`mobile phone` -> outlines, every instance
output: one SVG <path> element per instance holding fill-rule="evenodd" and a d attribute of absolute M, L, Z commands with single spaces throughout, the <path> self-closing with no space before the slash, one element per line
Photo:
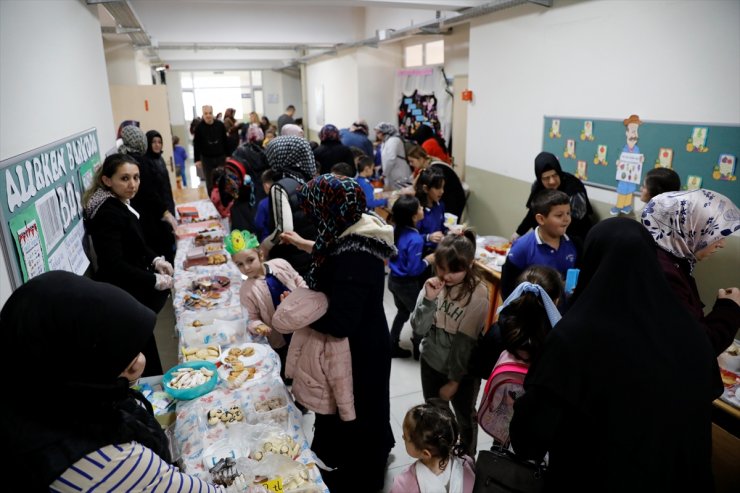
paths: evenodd
<path fill-rule="evenodd" d="M 577 284 L 578 279 L 580 271 L 580 269 L 572 269 L 568 269 L 565 282 L 565 294 L 571 294 L 574 290 Z"/>

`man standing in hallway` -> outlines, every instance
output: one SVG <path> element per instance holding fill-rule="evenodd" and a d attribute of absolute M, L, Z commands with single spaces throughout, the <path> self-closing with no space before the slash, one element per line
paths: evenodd
<path fill-rule="evenodd" d="M 227 140 L 225 126 L 222 122 L 214 118 L 212 106 L 205 105 L 201 108 L 203 113 L 201 122 L 196 128 L 194 134 L 194 157 L 196 166 L 201 167 L 206 181 L 206 189 L 209 194 L 213 186 L 212 179 L 212 171 L 216 168 L 224 165 L 226 154 L 226 144 Z"/>
<path fill-rule="evenodd" d="M 294 124 L 295 120 L 292 118 L 295 113 L 295 106 L 289 105 L 286 109 L 285 113 L 281 115 L 278 119 L 277 123 L 278 131 L 279 135 L 283 126 L 287 124 Z"/>

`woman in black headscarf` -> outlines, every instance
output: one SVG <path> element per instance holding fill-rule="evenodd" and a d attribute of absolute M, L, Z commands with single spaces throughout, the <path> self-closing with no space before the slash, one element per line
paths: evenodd
<path fill-rule="evenodd" d="M 516 453 L 527 458 L 540 459 L 549 451 L 550 463 L 546 478 L 546 489 L 553 491 L 593 492 L 712 491 L 711 457 L 711 402 L 722 393 L 717 363 L 707 337 L 672 292 L 657 261 L 653 239 L 639 223 L 627 218 L 612 218 L 597 224 L 587 238 L 581 272 L 572 307 L 548 335 L 539 359 L 534 361 L 525 380 L 525 394 L 516 401 L 511 426 L 511 441 Z"/>
<path fill-rule="evenodd" d="M 341 143 L 340 138 L 339 130 L 335 125 L 327 124 L 322 127 L 319 133 L 319 138 L 321 143 L 313 152 L 318 165 L 320 174 L 329 173 L 333 165 L 342 162 L 351 165 L 353 172 L 353 178 L 356 173 L 353 154 L 349 147 Z"/>
<path fill-rule="evenodd" d="M 136 486 L 135 492 L 171 483 L 167 491 L 175 491 L 184 484 L 201 484 L 199 479 L 181 474 L 171 463 L 168 440 L 152 413 L 152 407 L 141 394 L 129 388 L 129 381 L 138 379 L 144 364 L 141 350 L 152 336 L 156 319 L 155 314 L 120 288 L 62 271 L 52 271 L 34 278 L 16 290 L 7 301 L 0 313 L 0 334 L 5 344 L 18 350 L 6 352 L 5 363 L 23 373 L 23 382 L 13 387 L 13 404 L 0 407 L 0 439 L 7 451 L 4 469 L 6 473 L 12 472 L 17 491 L 89 491 L 94 487 L 102 491 L 125 491 Z"/>
<path fill-rule="evenodd" d="M 315 224 L 318 232 L 313 249 L 313 262 L 306 280 L 310 288 L 325 293 L 329 301 L 327 313 L 312 325 L 312 329 L 340 338 L 348 338 L 351 353 L 354 400 L 356 420 L 343 422 L 338 414 L 328 415 L 317 414 L 312 449 L 323 462 L 336 469 L 322 474 L 331 492 L 376 492 L 383 488 L 387 459 L 394 442 L 390 424 L 389 380 L 390 376 L 390 347 L 388 327 L 383 306 L 384 282 L 384 262 L 395 250 L 393 243 L 393 229 L 374 216 L 364 214 L 366 207 L 364 192 L 354 179 L 325 174 L 310 181 L 299 193 L 302 208 Z M 357 444 L 362 453 L 352 453 L 348 447 L 349 442 Z"/>
<path fill-rule="evenodd" d="M 571 213 L 571 223 L 567 230 L 568 237 L 577 237 L 582 243 L 593 224 L 592 216 L 593 212 L 585 187 L 580 180 L 573 175 L 563 171 L 556 157 L 548 152 L 541 152 L 535 159 L 534 167 L 536 179 L 531 188 L 531 192 L 526 204 L 528 212 L 512 236 L 512 241 L 525 234 L 531 229 L 536 227 L 537 223 L 531 209 L 532 200 L 541 190 L 550 189 L 563 191 L 570 197 Z"/>
<path fill-rule="evenodd" d="M 147 243 L 156 253 L 163 255 L 171 264 L 174 260 L 175 250 L 175 239 L 174 232 L 176 228 L 174 199 L 168 173 L 162 155 L 162 138 L 160 133 L 155 130 L 151 130 L 146 133 L 147 145 L 146 153 L 140 158 L 140 185 L 138 193 L 131 201 L 131 205 L 140 213 L 140 220 Z"/>

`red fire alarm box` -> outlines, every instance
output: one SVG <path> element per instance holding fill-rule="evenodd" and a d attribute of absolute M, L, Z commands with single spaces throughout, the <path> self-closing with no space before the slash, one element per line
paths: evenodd
<path fill-rule="evenodd" d="M 473 99 L 473 93 L 471 90 L 467 89 L 463 91 L 462 92 L 462 100 L 465 101 L 472 101 Z"/>

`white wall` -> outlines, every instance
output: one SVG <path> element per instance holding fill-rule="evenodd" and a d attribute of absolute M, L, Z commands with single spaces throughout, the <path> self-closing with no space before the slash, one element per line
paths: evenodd
<path fill-rule="evenodd" d="M 324 124 L 333 124 L 339 128 L 348 127 L 358 116 L 358 66 L 355 52 L 352 51 L 342 55 L 325 59 L 308 65 L 306 69 L 308 110 L 308 118 L 304 119 L 304 126 L 316 134 Z M 323 87 L 324 123 L 318 122 L 316 117 L 319 113 L 317 94 Z"/>
<path fill-rule="evenodd" d="M 116 42 L 111 42 L 103 40 L 105 52 L 106 68 L 110 84 L 119 85 L 152 85 L 151 70 L 149 62 L 147 58 L 141 50 L 134 50 L 130 43 Z"/>
<path fill-rule="evenodd" d="M 397 124 L 398 95 L 394 93 L 396 71 L 403 67 L 403 53 L 400 43 L 382 45 L 378 49 L 366 48 L 359 50 L 357 55 L 359 84 L 358 89 L 358 97 L 359 107 L 355 118 L 362 118 L 366 119 L 370 128 L 370 138 L 373 139 L 373 128 L 377 123 L 384 121 Z"/>
<path fill-rule="evenodd" d="M 582 2 L 557 1 L 551 9 L 532 5 L 516 7 L 478 19 L 470 27 L 469 86 L 475 93 L 474 102 L 469 106 L 467 165 L 530 182 L 534 179 L 532 159 L 542 149 L 543 115 L 584 116 L 599 118 L 624 118 L 634 113 L 646 120 L 686 122 L 740 123 L 740 1 L 670 1 L 607 0 Z M 613 192 L 588 188 L 591 198 L 610 203 L 616 198 Z"/>
<path fill-rule="evenodd" d="M 296 110 L 294 118 L 304 117 L 304 124 L 305 122 L 305 116 L 303 113 L 303 102 L 300 76 L 295 76 L 285 72 L 281 72 L 281 82 L 282 92 L 281 97 L 284 104 L 282 106 L 280 112 L 275 115 L 275 121 L 282 114 L 283 114 L 286 107 L 291 104 L 295 106 Z"/>
<path fill-rule="evenodd" d="M 17 0 L 1 0 L 0 5 L 0 131 L 0 161 L 92 127 L 97 129 L 100 150 L 108 149 L 114 145 L 115 135 L 100 27 L 95 8 L 88 7 L 78 0 L 40 0 L 32 2 Z M 5 259 L 0 256 L 0 303 L 4 303 L 11 291 Z"/>

